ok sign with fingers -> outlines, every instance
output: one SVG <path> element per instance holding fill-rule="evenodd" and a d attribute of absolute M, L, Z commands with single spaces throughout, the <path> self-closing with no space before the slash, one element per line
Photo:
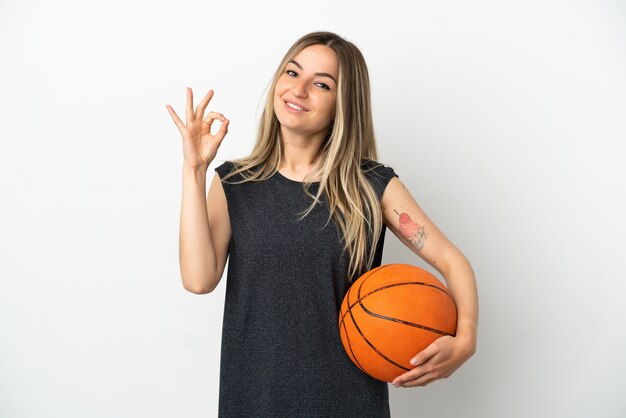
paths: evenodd
<path fill-rule="evenodd" d="M 209 90 L 194 112 L 193 105 L 193 94 L 192 89 L 188 87 L 187 92 L 186 124 L 180 119 L 174 110 L 170 105 L 166 105 L 166 107 L 179 130 L 182 136 L 183 143 L 184 165 L 194 168 L 202 168 L 207 169 L 209 165 L 215 157 L 218 149 L 228 130 L 229 120 L 224 117 L 221 113 L 209 111 L 204 118 L 204 113 L 207 106 L 214 94 L 214 90 Z M 216 119 L 222 123 L 217 133 L 211 134 L 211 126 Z"/>

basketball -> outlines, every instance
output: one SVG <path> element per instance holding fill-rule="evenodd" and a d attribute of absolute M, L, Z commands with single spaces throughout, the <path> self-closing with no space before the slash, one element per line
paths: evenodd
<path fill-rule="evenodd" d="M 340 309 L 339 324 L 340 337 L 346 352 L 354 364 L 371 377 L 383 381 L 390 382 L 398 376 L 415 368 L 408 361 L 438 338 L 447 335 L 455 336 L 457 317 L 456 306 L 446 287 L 433 275 L 425 270 L 415 266 L 404 264 L 388 264 L 370 270 L 357 279 L 349 289 L 344 298 Z"/>

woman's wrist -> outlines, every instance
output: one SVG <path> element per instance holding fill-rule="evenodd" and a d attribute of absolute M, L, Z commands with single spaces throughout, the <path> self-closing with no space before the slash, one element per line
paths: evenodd
<path fill-rule="evenodd" d="M 190 175 L 196 177 L 201 176 L 206 177 L 208 166 L 199 166 L 201 165 L 195 166 L 184 164 L 183 164 L 183 175 Z"/>
<path fill-rule="evenodd" d="M 473 353 L 476 349 L 477 329 L 476 324 L 472 321 L 467 322 L 459 322 L 457 325 L 457 331 L 455 335 L 455 338 L 464 345 L 469 352 Z"/>

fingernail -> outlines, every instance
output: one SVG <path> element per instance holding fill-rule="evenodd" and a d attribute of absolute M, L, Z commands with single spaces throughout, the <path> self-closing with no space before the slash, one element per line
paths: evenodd
<path fill-rule="evenodd" d="M 411 364 L 415 366 L 416 364 L 417 366 L 417 361 L 416 359 L 412 359 L 410 362 Z"/>

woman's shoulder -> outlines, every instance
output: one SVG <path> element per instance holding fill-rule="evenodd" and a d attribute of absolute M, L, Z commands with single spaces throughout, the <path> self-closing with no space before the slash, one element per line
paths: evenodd
<path fill-rule="evenodd" d="M 237 172 L 231 176 L 229 176 L 227 181 L 233 180 L 234 181 L 243 181 L 247 180 L 249 176 L 255 173 L 263 167 L 263 164 L 258 164 L 251 167 L 244 164 L 239 163 L 240 160 L 224 160 L 223 163 L 215 167 L 214 169 L 222 180 L 225 177 L 234 172 Z M 236 171 L 244 168 L 246 169 L 239 172 Z"/>
<path fill-rule="evenodd" d="M 389 180 L 394 177 L 400 177 L 395 171 L 393 167 L 371 159 L 365 159 L 361 164 L 361 168 L 364 174 L 370 178 L 374 178 L 378 177 L 384 179 Z"/>
<path fill-rule="evenodd" d="M 374 188 L 379 198 L 381 198 L 386 187 L 393 177 L 399 177 L 395 170 L 390 166 L 377 161 L 368 159 L 363 161 L 361 165 L 361 169 L 368 180 Z"/>
<path fill-rule="evenodd" d="M 218 175 L 222 178 L 231 172 L 235 169 L 235 164 L 231 161 L 224 161 L 223 163 L 215 167 L 214 169 L 218 174 Z"/>

